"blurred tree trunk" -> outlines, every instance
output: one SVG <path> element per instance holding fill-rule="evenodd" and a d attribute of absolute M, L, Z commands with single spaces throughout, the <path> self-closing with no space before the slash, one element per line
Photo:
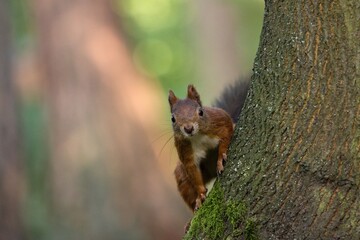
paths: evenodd
<path fill-rule="evenodd" d="M 279 1 L 267 0 L 260 45 L 255 63 L 251 89 L 230 148 L 229 162 L 224 173 L 205 203 L 196 215 L 186 239 L 249 239 L 257 235 L 262 239 L 360 239 L 360 65 L 360 4 L 359 0 L 339 1 Z"/>
<path fill-rule="evenodd" d="M 12 70 L 12 40 L 11 21 L 9 13 L 10 9 L 10 2 L 5 0 L 0 0 L 0 89 L 0 240 L 13 240 L 22 239 L 23 235 L 23 225 L 21 220 L 22 186 L 22 171 L 20 159 L 21 155 L 20 152 L 21 148 L 19 143 L 19 130 L 17 114 L 17 96 L 14 85 Z"/>
<path fill-rule="evenodd" d="M 194 55 L 198 58 L 196 69 L 198 76 L 198 81 L 202 83 L 202 86 L 197 87 L 200 92 L 207 92 L 206 98 L 212 99 L 228 85 L 238 79 L 240 75 L 248 75 L 248 69 L 241 69 L 243 59 L 240 60 L 236 41 L 237 39 L 236 9 L 233 8 L 236 3 L 213 0 L 199 0 L 197 1 L 189 1 L 190 8 L 194 13 L 194 23 L 191 30 L 196 46 L 195 50 L 198 52 Z"/>
<path fill-rule="evenodd" d="M 160 172 L 145 129 L 149 127 L 158 112 L 151 95 L 157 93 L 136 72 L 131 62 L 131 58 L 118 31 L 117 21 L 111 8 L 111 1 L 96 0 L 91 2 L 79 0 L 72 1 L 52 0 L 32 0 L 36 18 L 36 27 L 39 35 L 39 52 L 44 72 L 50 129 L 52 208 L 55 218 L 54 234 L 60 239 L 177 239 L 182 233 L 185 213 L 176 208 L 174 201 L 181 201 L 174 189 L 168 187 Z"/>

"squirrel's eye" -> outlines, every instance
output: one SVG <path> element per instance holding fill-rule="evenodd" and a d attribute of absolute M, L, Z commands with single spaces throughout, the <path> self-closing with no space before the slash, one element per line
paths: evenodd
<path fill-rule="evenodd" d="M 198 112 L 199 116 L 201 116 L 202 117 L 204 113 L 203 112 L 202 108 L 199 108 Z"/>
<path fill-rule="evenodd" d="M 172 115 L 171 120 L 174 124 L 176 121 L 175 117 L 173 116 L 175 115 Z"/>

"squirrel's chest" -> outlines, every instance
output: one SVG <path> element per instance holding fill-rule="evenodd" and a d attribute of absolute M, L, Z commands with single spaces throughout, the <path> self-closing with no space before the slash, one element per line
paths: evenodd
<path fill-rule="evenodd" d="M 196 135 L 198 136 L 194 136 L 191 140 L 191 144 L 194 156 L 195 163 L 198 167 L 202 159 L 206 157 L 207 151 L 213 149 L 217 147 L 219 143 L 219 138 L 215 137 L 212 137 L 214 138 L 204 135 Z"/>

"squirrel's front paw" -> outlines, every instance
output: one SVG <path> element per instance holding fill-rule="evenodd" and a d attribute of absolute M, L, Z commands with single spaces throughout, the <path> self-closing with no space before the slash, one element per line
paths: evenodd
<path fill-rule="evenodd" d="M 217 166 L 217 173 L 220 175 L 224 170 L 224 168 L 222 162 L 218 161 Z"/>
<path fill-rule="evenodd" d="M 199 196 L 196 200 L 195 209 L 194 207 L 194 212 L 198 210 L 201 206 L 202 205 L 202 201 L 200 197 Z"/>
<path fill-rule="evenodd" d="M 223 161 L 226 161 L 227 159 L 227 154 L 225 153 L 223 153 L 222 156 Z"/>
<path fill-rule="evenodd" d="M 196 211 L 200 208 L 202 204 L 205 200 L 206 198 L 206 194 L 204 193 L 200 193 L 197 199 L 196 199 L 194 211 Z"/>
<path fill-rule="evenodd" d="M 220 175 L 224 170 L 223 162 L 227 160 L 227 156 L 225 152 L 224 154 L 223 152 L 222 157 L 223 158 L 219 158 L 217 162 L 217 173 Z"/>

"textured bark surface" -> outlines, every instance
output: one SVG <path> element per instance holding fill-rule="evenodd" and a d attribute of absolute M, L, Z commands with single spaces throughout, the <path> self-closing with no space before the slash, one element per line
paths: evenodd
<path fill-rule="evenodd" d="M 15 89 L 12 68 L 12 30 L 9 12 L 10 10 L 9 1 L 1 0 L 0 3 L 0 89 L 0 240 L 13 240 L 22 239 L 23 235 L 23 226 L 21 217 L 22 189 L 22 180 L 23 182 L 21 155 L 21 148 L 19 139 L 19 131 L 17 107 L 17 95 Z"/>
<path fill-rule="evenodd" d="M 193 239 L 200 235 L 211 239 L 213 235 L 219 239 L 231 236 L 235 239 L 257 237 L 261 239 L 360 239 L 360 51 L 360 4 L 359 0 L 343 1 L 273 1 L 267 0 L 260 45 L 254 65 L 254 72 L 251 89 L 230 148 L 229 161 L 215 193 L 199 212 L 205 219 L 194 219 L 194 226 L 186 238 Z M 224 223 L 221 234 L 214 235 L 215 228 L 196 229 L 200 226 L 212 225 L 210 215 L 202 214 L 206 211 L 215 212 L 212 207 L 217 201 L 224 205 L 223 211 L 218 211 L 218 218 L 223 219 Z M 230 221 L 225 203 L 231 201 L 241 201 L 248 211 L 236 220 Z M 249 220 L 256 225 L 253 236 L 246 235 L 242 229 Z"/>

